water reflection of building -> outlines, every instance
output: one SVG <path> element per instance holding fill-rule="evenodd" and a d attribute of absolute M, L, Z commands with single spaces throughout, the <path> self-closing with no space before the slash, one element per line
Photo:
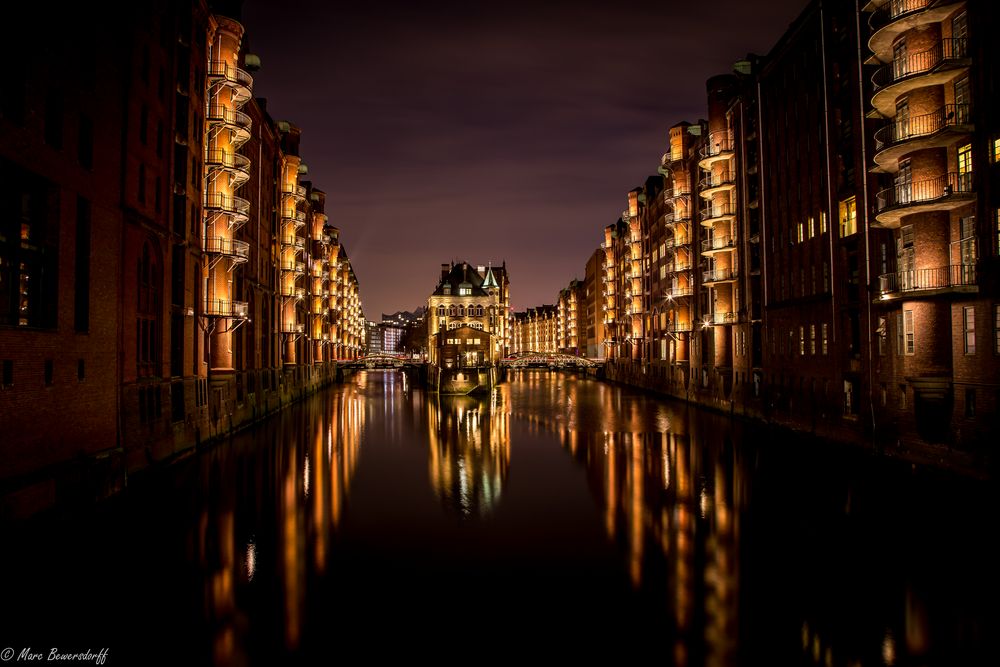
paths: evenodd
<path fill-rule="evenodd" d="M 697 423 L 688 423 L 687 413 L 661 414 L 644 401 L 620 402 L 620 391 L 595 391 L 596 384 L 569 378 L 559 384 L 556 404 L 570 406 L 566 412 L 548 423 L 561 432 L 564 447 L 587 468 L 588 482 L 603 511 L 604 526 L 608 536 L 623 553 L 628 576 L 636 590 L 663 587 L 661 611 L 673 619 L 674 663 L 683 665 L 704 660 L 705 665 L 726 665 L 735 663 L 738 632 L 738 570 L 739 516 L 746 504 L 746 486 L 736 451 L 727 442 L 699 442 Z M 600 405 L 587 401 L 596 394 Z"/>
<path fill-rule="evenodd" d="M 488 396 L 444 396 L 428 402 L 429 456 L 429 475 L 434 491 L 445 506 L 464 517 L 485 516 L 497 507 L 508 474 L 510 455 L 509 416 L 503 409 L 505 387 L 493 389 Z"/>

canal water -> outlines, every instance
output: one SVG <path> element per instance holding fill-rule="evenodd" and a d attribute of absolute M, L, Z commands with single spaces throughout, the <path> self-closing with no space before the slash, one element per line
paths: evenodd
<path fill-rule="evenodd" d="M 573 374 L 524 370 L 481 398 L 429 395 L 397 373 L 362 373 L 213 448 L 135 481 L 123 495 L 98 507 L 5 528 L 2 563 L 3 620 L 0 648 L 69 652 L 108 649 L 107 665 L 185 664 L 258 665 L 411 661 L 598 660 L 683 665 L 995 665 L 997 557 L 993 486 L 795 437 L 778 436 L 762 428 Z"/>

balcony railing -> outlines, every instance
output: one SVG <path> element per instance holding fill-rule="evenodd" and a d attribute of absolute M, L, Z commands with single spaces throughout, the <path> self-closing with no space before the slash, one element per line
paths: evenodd
<path fill-rule="evenodd" d="M 668 325 L 668 331 L 672 333 L 678 333 L 689 332 L 692 330 L 692 326 L 690 322 L 673 322 Z"/>
<path fill-rule="evenodd" d="M 243 301 L 237 301 L 226 299 L 206 299 L 204 302 L 204 309 L 203 311 L 206 316 L 238 319 L 246 319 L 248 315 L 248 303 Z"/>
<path fill-rule="evenodd" d="M 665 295 L 672 298 L 687 296 L 691 296 L 694 290 L 690 287 L 676 286 L 671 286 L 665 291 Z"/>
<path fill-rule="evenodd" d="M 967 57 L 967 40 L 963 38 L 946 38 L 939 41 L 932 48 L 897 59 L 880 67 L 871 78 L 875 89 L 877 91 L 905 78 L 925 73 L 934 69 L 945 61 L 963 58 Z"/>
<path fill-rule="evenodd" d="M 304 249 L 305 245 L 305 241 L 304 237 L 296 236 L 283 236 L 281 242 L 283 246 L 295 247 L 297 249 Z"/>
<path fill-rule="evenodd" d="M 718 268 L 709 270 L 703 272 L 702 278 L 702 282 L 705 283 L 719 282 L 733 280 L 736 278 L 736 274 L 734 270 L 730 268 Z"/>
<path fill-rule="evenodd" d="M 701 190 L 727 185 L 735 184 L 736 175 L 735 171 L 730 170 L 719 173 L 709 173 L 700 179 L 699 186 Z"/>
<path fill-rule="evenodd" d="M 288 272 L 293 272 L 297 274 L 305 274 L 305 266 L 304 262 L 300 262 L 282 261 L 280 264 L 280 270 Z"/>
<path fill-rule="evenodd" d="M 733 133 L 727 130 L 710 133 L 706 144 L 700 149 L 699 154 L 702 159 L 713 157 L 733 150 Z"/>
<path fill-rule="evenodd" d="M 238 262 L 244 262 L 248 260 L 249 256 L 249 243 L 245 241 L 224 237 L 207 237 L 205 240 L 204 251 L 207 253 L 218 254 L 227 256 Z"/>
<path fill-rule="evenodd" d="M 724 249 L 735 248 L 735 237 L 728 235 L 721 235 L 706 239 L 701 241 L 701 248 L 703 252 Z"/>
<path fill-rule="evenodd" d="M 295 323 L 283 322 L 281 326 L 281 332 L 289 334 L 300 334 L 304 332 L 304 323 Z"/>
<path fill-rule="evenodd" d="M 280 189 L 282 194 L 294 197 L 300 200 L 304 200 L 306 196 L 306 189 L 304 186 L 295 184 L 282 183 Z"/>
<path fill-rule="evenodd" d="M 923 290 L 932 290 L 963 286 L 976 286 L 976 266 L 969 264 L 963 264 L 927 269 L 919 269 L 879 275 L 879 290 L 882 295 L 886 295 Z"/>
<path fill-rule="evenodd" d="M 707 206 L 699 212 L 701 222 L 736 214 L 736 207 L 731 203 L 730 203 Z"/>
<path fill-rule="evenodd" d="M 252 89 L 253 80 L 252 76 L 247 72 L 224 61 L 211 61 L 208 66 L 207 70 L 207 74 L 210 79 L 222 79 L 231 84 L 248 89 Z"/>
<path fill-rule="evenodd" d="M 250 130 L 252 123 L 251 117 L 247 114 L 236 109 L 220 105 L 211 105 L 208 109 L 206 119 L 210 122 L 221 122 L 227 125 L 246 130 Z"/>
<path fill-rule="evenodd" d="M 872 13 L 868 23 L 873 33 L 891 23 L 910 14 L 913 14 L 936 5 L 946 3 L 936 0 L 890 0 Z"/>
<path fill-rule="evenodd" d="M 738 314 L 734 312 L 716 312 L 711 315 L 710 323 L 714 325 L 720 325 L 736 323 L 738 320 Z"/>
<path fill-rule="evenodd" d="M 250 202 L 238 196 L 228 195 L 224 193 L 207 193 L 205 196 L 205 209 L 222 211 L 229 214 L 247 216 L 249 216 Z"/>
<path fill-rule="evenodd" d="M 305 296 L 305 288 L 292 285 L 283 285 L 279 287 L 279 295 L 285 297 L 293 297 L 301 299 Z"/>
<path fill-rule="evenodd" d="M 903 119 L 896 119 L 890 124 L 882 128 L 875 133 L 876 152 L 890 146 L 916 138 L 931 135 L 948 127 L 966 125 L 971 122 L 970 104 L 948 104 L 930 113 Z"/>
<path fill-rule="evenodd" d="M 251 165 L 249 158 L 234 152 L 214 149 L 206 151 L 206 165 L 213 167 L 221 167 L 226 169 L 235 170 L 242 172 L 247 172 Z"/>
<path fill-rule="evenodd" d="M 291 209 L 283 209 L 281 217 L 283 224 L 293 224 L 297 228 L 305 225 L 305 212 Z"/>
<path fill-rule="evenodd" d="M 880 212 L 893 208 L 918 205 L 924 203 L 945 199 L 956 194 L 968 194 L 972 192 L 973 172 L 968 172 L 960 174 L 953 172 L 936 177 L 916 182 L 899 184 L 878 192 L 876 198 L 876 211 Z"/>

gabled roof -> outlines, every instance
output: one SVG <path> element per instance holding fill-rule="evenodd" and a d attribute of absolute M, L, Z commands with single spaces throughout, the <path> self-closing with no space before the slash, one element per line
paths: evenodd
<path fill-rule="evenodd" d="M 436 296 L 445 296 L 445 285 L 450 286 L 450 296 L 459 296 L 459 288 L 468 288 L 471 296 L 488 296 L 484 284 L 484 279 L 474 267 L 465 262 L 461 262 L 453 265 L 447 275 L 442 278 L 432 294 Z"/>

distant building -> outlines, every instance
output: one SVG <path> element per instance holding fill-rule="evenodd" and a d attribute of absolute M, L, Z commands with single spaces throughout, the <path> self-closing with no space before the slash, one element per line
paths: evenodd
<path fill-rule="evenodd" d="M 455 264 L 442 264 L 438 285 L 428 300 L 427 312 L 429 361 L 443 368 L 494 364 L 507 353 L 509 337 L 508 315 L 509 303 L 509 284 L 505 268 L 478 267 L 463 262 Z"/>

